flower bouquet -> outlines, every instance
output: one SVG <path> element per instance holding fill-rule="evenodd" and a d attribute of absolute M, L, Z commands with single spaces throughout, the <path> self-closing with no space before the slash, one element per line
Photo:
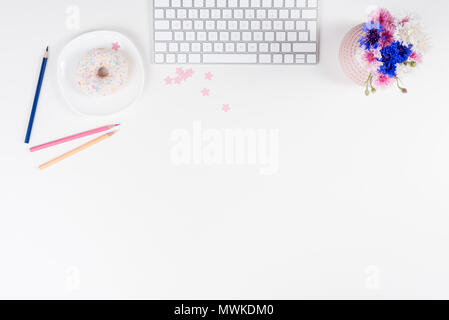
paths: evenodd
<path fill-rule="evenodd" d="M 414 17 L 408 16 L 399 19 L 392 16 L 387 9 L 377 9 L 370 13 L 367 22 L 354 28 L 344 39 L 340 51 L 340 59 L 343 69 L 348 76 L 356 82 L 365 87 L 365 94 L 375 93 L 378 88 L 387 88 L 393 85 L 397 86 L 401 92 L 407 93 L 407 89 L 401 85 L 401 77 L 422 63 L 424 53 L 428 46 L 428 37 L 422 32 L 421 25 Z"/>

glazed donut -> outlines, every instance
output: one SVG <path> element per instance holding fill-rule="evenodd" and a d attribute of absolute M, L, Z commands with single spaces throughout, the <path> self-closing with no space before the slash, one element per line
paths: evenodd
<path fill-rule="evenodd" d="M 129 69 L 128 62 L 126 58 L 118 51 L 103 49 L 94 49 L 86 53 L 79 63 L 77 74 L 76 84 L 80 88 L 82 92 L 89 96 L 106 96 L 115 92 L 127 82 Z"/>

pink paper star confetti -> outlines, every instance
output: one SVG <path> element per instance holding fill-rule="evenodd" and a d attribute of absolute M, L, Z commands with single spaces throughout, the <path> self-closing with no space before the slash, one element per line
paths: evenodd
<path fill-rule="evenodd" d="M 118 42 L 116 42 L 112 44 L 112 49 L 116 51 L 118 51 L 120 48 L 120 46 Z"/>
<path fill-rule="evenodd" d="M 171 85 L 173 83 L 173 79 L 171 77 L 167 77 L 165 80 L 165 84 L 167 85 Z"/>
<path fill-rule="evenodd" d="M 192 77 L 194 73 L 193 69 L 189 68 L 191 69 L 187 69 L 185 72 L 185 74 L 187 77 L 188 78 Z"/>
<path fill-rule="evenodd" d="M 229 105 L 230 104 L 224 104 L 222 107 L 222 111 L 226 113 L 230 111 L 231 111 L 231 109 Z"/>
<path fill-rule="evenodd" d="M 181 84 L 181 83 L 183 80 L 183 78 L 179 76 L 180 77 L 175 78 L 174 80 L 175 84 Z"/>
<path fill-rule="evenodd" d="M 210 72 L 207 72 L 205 75 L 205 79 L 208 80 L 213 80 L 211 79 L 215 76 Z"/>
<path fill-rule="evenodd" d="M 210 89 L 204 88 L 201 92 L 203 96 L 209 96 L 210 94 Z"/>
<path fill-rule="evenodd" d="M 184 73 L 184 72 L 183 68 L 177 68 L 176 70 L 176 74 L 179 75 L 183 75 Z"/>

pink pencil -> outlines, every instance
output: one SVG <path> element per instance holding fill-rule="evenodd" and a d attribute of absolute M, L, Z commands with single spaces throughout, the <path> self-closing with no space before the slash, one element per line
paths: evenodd
<path fill-rule="evenodd" d="M 64 138 L 60 139 L 47 143 L 34 147 L 30 148 L 30 152 L 35 152 L 44 149 L 61 144 L 78 139 L 109 130 L 115 127 L 119 126 L 119 124 L 114 124 L 116 125 L 110 125 L 91 130 L 77 134 Z"/>

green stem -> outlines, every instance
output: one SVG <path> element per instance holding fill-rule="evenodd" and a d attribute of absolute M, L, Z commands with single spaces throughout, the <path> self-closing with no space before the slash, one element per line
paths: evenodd
<path fill-rule="evenodd" d="M 367 80 L 366 79 L 365 86 L 366 88 L 365 93 L 368 97 L 370 93 L 369 87 L 372 80 L 372 74 L 370 73 Z"/>
<path fill-rule="evenodd" d="M 398 88 L 399 88 L 402 93 L 407 93 L 407 89 L 403 87 L 402 88 L 400 84 L 400 80 L 397 76 L 395 79 L 396 79 L 396 83 Z"/>

